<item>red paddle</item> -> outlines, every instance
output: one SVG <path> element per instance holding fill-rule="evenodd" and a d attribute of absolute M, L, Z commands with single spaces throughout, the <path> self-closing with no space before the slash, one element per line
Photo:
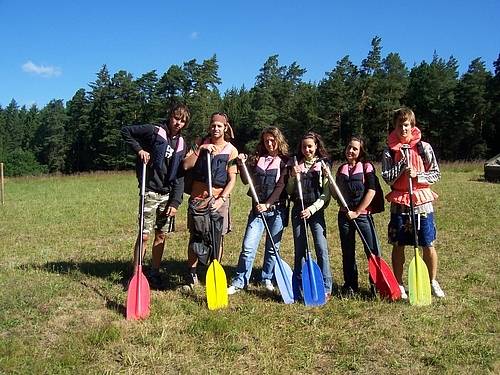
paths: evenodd
<path fill-rule="evenodd" d="M 136 262 L 133 276 L 129 283 L 126 306 L 126 320 L 135 320 L 147 318 L 150 312 L 150 289 L 148 281 L 142 271 L 142 266 L 143 246 L 142 235 L 144 227 L 144 203 L 145 191 L 146 165 L 144 162 L 142 170 L 141 191 L 139 227 L 138 241 L 136 243 L 135 258 Z"/>
<path fill-rule="evenodd" d="M 364 245 L 363 247 L 365 251 L 368 261 L 369 274 L 381 297 L 392 301 L 400 299 L 401 293 L 398 283 L 389 265 L 379 256 L 377 256 L 367 249 L 368 245 L 366 240 L 362 233 L 356 220 L 354 218 L 353 222 L 358 233 Z M 327 165 L 322 161 L 323 170 L 326 170 L 329 181 L 333 188 L 343 207 L 349 210 L 348 206 L 339 189 Z"/>

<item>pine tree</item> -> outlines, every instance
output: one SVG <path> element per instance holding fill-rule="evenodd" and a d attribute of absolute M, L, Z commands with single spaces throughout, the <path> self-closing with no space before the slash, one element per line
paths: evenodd
<path fill-rule="evenodd" d="M 406 93 L 409 81 L 408 78 L 408 70 L 398 54 L 394 53 L 389 53 L 382 61 L 381 69 L 372 76 L 375 83 L 373 91 L 373 96 L 374 100 L 369 111 L 370 114 L 366 121 L 368 126 L 365 130 L 365 137 L 369 154 L 376 159 L 380 159 L 382 151 L 386 144 L 387 136 L 392 129 L 392 117 L 393 111 L 401 106 L 401 100 Z"/>
<path fill-rule="evenodd" d="M 377 98 L 375 94 L 379 81 L 377 78 L 381 71 L 382 66 L 381 55 L 381 38 L 377 36 L 371 40 L 371 49 L 368 54 L 367 58 L 363 59 L 362 62 L 359 76 L 356 82 L 356 92 L 358 99 L 358 112 L 355 117 L 355 122 L 356 126 L 353 130 L 360 136 L 365 137 L 366 129 L 370 127 L 374 121 L 373 116 L 376 112 Z"/>
<path fill-rule="evenodd" d="M 486 71 L 484 62 L 479 58 L 473 60 L 469 66 L 468 70 L 461 78 L 458 84 L 456 98 L 456 107 L 457 121 L 454 128 L 461 130 L 455 135 L 456 152 L 456 156 L 461 159 L 475 159 L 484 158 L 488 153 L 486 142 L 483 129 L 488 120 L 489 115 L 490 103 L 487 96 L 487 85 L 492 77 L 490 72 Z"/>
<path fill-rule="evenodd" d="M 157 94 L 160 100 L 159 115 L 166 118 L 170 107 L 175 103 L 181 102 L 186 103 L 192 90 L 190 81 L 189 81 L 187 73 L 179 65 L 172 65 L 163 75 L 160 80 L 157 87 Z"/>
<path fill-rule="evenodd" d="M 458 65 L 457 60 L 452 57 L 446 61 L 434 54 L 433 60 L 430 64 L 425 61 L 410 70 L 410 81 L 404 103 L 411 108 L 416 114 L 418 125 L 422 131 L 423 138 L 431 143 L 438 157 L 448 160 L 455 159 L 454 152 L 450 147 L 456 132 L 454 111 L 455 107 L 455 91 L 457 83 L 458 73 Z"/>
<path fill-rule="evenodd" d="M 62 100 L 51 100 L 42 110 L 40 114 L 40 126 L 36 135 L 36 142 L 38 153 L 38 159 L 43 164 L 47 166 L 49 173 L 64 172 L 66 154 L 68 145 L 66 141 L 65 133 L 65 129 L 67 118 L 65 111 L 64 105 Z"/>
<path fill-rule="evenodd" d="M 0 162 L 5 162 L 8 152 L 7 148 L 8 136 L 6 122 L 4 111 L 0 105 Z"/>
<path fill-rule="evenodd" d="M 186 102 L 191 112 L 191 121 L 190 125 L 185 132 L 190 141 L 196 137 L 206 135 L 210 116 L 214 112 L 218 110 L 222 107 L 222 101 L 217 86 L 221 81 L 218 75 L 218 66 L 216 54 L 209 59 L 204 60 L 202 64 L 198 64 L 195 60 L 191 60 L 185 63 L 183 68 L 190 86 L 189 93 Z"/>
<path fill-rule="evenodd" d="M 500 54 L 493 64 L 495 69 L 493 77 L 489 80 L 488 87 L 488 98 L 490 105 L 490 112 L 487 118 L 487 122 L 484 127 L 484 138 L 489 149 L 488 157 L 491 157 L 500 153 Z"/>
<path fill-rule="evenodd" d="M 89 123 L 91 126 L 91 158 L 92 162 L 91 167 L 92 170 L 105 170 L 113 168 L 108 157 L 110 157 L 108 148 L 110 145 L 107 138 L 113 131 L 113 127 L 112 104 L 111 79 L 106 65 L 104 65 L 98 73 L 96 81 L 89 84 L 91 90 L 89 93 L 91 104 L 89 115 Z"/>
<path fill-rule="evenodd" d="M 158 79 L 155 69 L 143 75 L 135 81 L 135 86 L 138 92 L 137 92 L 139 104 L 139 112 L 137 118 L 137 122 L 142 124 L 156 122 L 161 118 L 166 118 L 166 114 L 163 110 L 161 100 L 158 94 Z"/>
<path fill-rule="evenodd" d="M 12 100 L 3 112 L 4 119 L 5 123 L 6 147 L 6 152 L 11 152 L 17 149 L 22 149 L 24 132 L 24 125 L 20 116 L 20 109 L 16 101 Z"/>
<path fill-rule="evenodd" d="M 253 111 L 251 115 L 252 121 L 252 132 L 254 135 L 253 139 L 257 138 L 262 129 L 270 125 L 276 125 L 282 129 L 289 142 L 294 142 L 298 134 L 304 133 L 304 130 L 311 126 L 306 115 L 297 116 L 297 108 L 300 104 L 302 93 L 304 96 L 302 105 L 307 103 L 308 87 L 303 86 L 302 77 L 307 71 L 294 62 L 288 67 L 279 65 L 278 55 L 273 55 L 268 58 L 261 69 L 259 74 L 256 78 L 256 84 L 250 91 L 252 102 Z M 303 110 L 309 110 L 311 106 L 306 106 Z"/>
<path fill-rule="evenodd" d="M 318 86 L 318 110 L 321 121 L 319 130 L 328 146 L 333 158 L 342 159 L 344 145 L 348 137 L 353 134 L 354 123 L 352 124 L 353 113 L 356 111 L 355 98 L 355 84 L 358 74 L 357 67 L 350 61 L 349 56 L 345 56 L 341 60 L 337 62 L 336 66 L 331 72 L 327 73 L 327 77 L 321 81 Z"/>
<path fill-rule="evenodd" d="M 71 173 L 91 170 L 92 166 L 92 161 L 91 157 L 93 153 L 92 136 L 92 130 L 89 121 L 90 103 L 84 89 L 79 89 L 67 104 L 67 111 L 68 119 L 65 131 L 68 142 L 68 154 L 67 152 L 65 171 Z"/>
<path fill-rule="evenodd" d="M 40 125 L 40 121 L 39 116 L 40 116 L 40 112 L 36 105 L 32 105 L 25 115 L 23 121 L 24 127 L 22 147 L 23 149 L 28 151 L 32 151 L 34 147 L 35 135 Z"/>
<path fill-rule="evenodd" d="M 244 151 L 251 153 L 254 151 L 253 147 L 248 148 L 245 146 L 251 142 L 255 142 L 255 139 L 253 139 L 251 117 L 252 110 L 251 103 L 251 96 L 244 86 L 239 89 L 233 88 L 226 91 L 223 96 L 222 103 L 222 109 L 225 113 L 230 114 L 231 125 L 236 135 L 236 139 L 234 141 L 236 147 L 243 152 Z"/>

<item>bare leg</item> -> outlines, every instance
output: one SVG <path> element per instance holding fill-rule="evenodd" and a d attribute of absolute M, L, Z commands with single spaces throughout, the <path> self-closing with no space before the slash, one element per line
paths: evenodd
<path fill-rule="evenodd" d="M 152 268 L 156 270 L 159 270 L 161 263 L 162 258 L 164 251 L 165 239 L 165 235 L 164 233 L 160 231 L 156 231 L 152 249 Z"/>
<path fill-rule="evenodd" d="M 425 263 L 426 263 L 429 273 L 430 279 L 431 281 L 436 279 L 437 273 L 438 258 L 437 253 L 434 247 L 435 246 L 430 246 L 426 247 L 423 247 L 423 258 Z"/>
<path fill-rule="evenodd" d="M 196 273 L 196 269 L 198 261 L 198 257 L 197 256 L 192 249 L 191 245 L 191 241 L 190 240 L 188 247 L 188 259 L 187 263 L 188 269 L 188 277 L 187 281 L 188 285 L 186 285 L 182 288 L 188 288 L 186 289 L 191 290 L 194 285 L 198 284 L 198 279 Z"/>
<path fill-rule="evenodd" d="M 197 256 L 192 249 L 190 245 L 188 245 L 188 257 L 187 264 L 189 269 L 190 269 L 197 266 L 198 260 Z"/>
<path fill-rule="evenodd" d="M 219 263 L 221 263 L 222 255 L 223 257 L 224 243 L 224 236 L 221 237 L 220 249 L 219 247 L 219 252 L 218 256 L 219 254 L 217 261 L 218 259 Z"/>
<path fill-rule="evenodd" d="M 405 261 L 405 257 L 404 250 L 405 246 L 398 245 L 394 245 L 393 247 L 392 254 L 392 263 L 394 274 L 397 280 L 400 285 L 403 285 L 403 269 Z"/>

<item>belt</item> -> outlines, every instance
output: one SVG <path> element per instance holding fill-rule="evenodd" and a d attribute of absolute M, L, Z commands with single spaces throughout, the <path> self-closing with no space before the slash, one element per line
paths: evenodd
<path fill-rule="evenodd" d="M 285 207 L 286 207 L 286 201 L 278 201 L 271 205 L 270 206 L 267 210 L 266 212 L 269 212 L 274 211 L 280 208 Z"/>

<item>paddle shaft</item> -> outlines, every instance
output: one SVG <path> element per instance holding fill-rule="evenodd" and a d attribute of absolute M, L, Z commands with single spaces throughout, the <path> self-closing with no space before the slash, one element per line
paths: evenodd
<path fill-rule="evenodd" d="M 415 244 L 415 249 L 419 248 L 418 247 L 418 242 L 417 229 L 415 220 L 415 216 L 413 198 L 413 190 L 411 173 L 408 170 L 409 182 L 409 191 L 408 189 L 410 204 L 410 209 L 411 213 L 410 214 L 412 225 Z M 405 144 L 401 147 L 404 151 L 406 159 L 406 161 L 409 165 L 411 164 L 410 159 L 410 146 L 406 144 Z"/>
<path fill-rule="evenodd" d="M 248 182 L 252 196 L 257 205 L 259 204 L 259 200 L 254 185 L 252 181 L 247 167 L 245 161 L 242 160 L 242 166 Z M 278 251 L 278 250 L 274 241 L 268 225 L 264 215 L 263 212 L 258 213 L 263 221 L 265 228 L 270 240 L 274 250 L 277 255 Z"/>
<path fill-rule="evenodd" d="M 136 249 L 136 266 L 142 266 L 143 250 L 144 250 L 143 245 L 143 241 L 144 219 L 144 211 L 145 195 L 146 173 L 146 163 L 143 163 L 142 168 L 141 184 L 140 199 L 140 211 L 139 226 L 138 245 Z"/>
<path fill-rule="evenodd" d="M 142 168 L 140 199 L 140 205 L 139 210 L 140 214 L 139 221 L 139 231 L 135 254 L 136 262 L 135 272 L 130 284 L 129 289 L 133 293 L 135 287 L 135 296 L 128 296 L 127 301 L 131 298 L 131 305 L 127 304 L 127 310 L 130 309 L 127 313 L 127 318 L 129 319 L 146 317 L 149 313 L 149 297 L 146 303 L 142 298 L 147 294 L 149 294 L 149 285 L 142 272 L 142 262 L 144 246 L 143 241 L 144 219 L 145 188 L 146 180 L 146 163 L 143 163 Z"/>
<path fill-rule="evenodd" d="M 285 274 L 284 267 L 280 256 L 279 251 L 273 239 L 273 237 L 263 212 L 260 212 L 260 216 L 264 224 L 267 233 L 274 250 L 280 271 L 284 276 Z M 252 196 L 257 205 L 259 203 L 258 196 L 248 170 L 248 169 L 244 160 L 242 160 L 242 166 L 248 182 Z M 291 291 L 291 287 L 292 286 L 288 285 L 288 281 L 286 277 L 282 277 L 285 281 L 287 289 Z"/>
<path fill-rule="evenodd" d="M 307 223 L 306 218 L 303 218 L 305 236 L 306 248 L 306 261 L 311 283 L 311 288 L 313 295 L 313 300 L 317 302 L 319 297 L 318 294 L 317 285 L 314 273 L 314 265 L 311 256 L 311 252 L 309 246 Z M 302 184 L 300 176 L 300 172 L 297 172 L 296 176 L 297 180 L 298 191 L 301 204 L 302 211 L 305 211 L 303 196 Z M 298 162 L 296 156 L 294 156 L 294 162 L 295 166 L 298 166 Z"/>
<path fill-rule="evenodd" d="M 210 199 L 211 199 L 213 194 L 212 177 L 212 167 L 211 169 L 212 159 L 211 154 L 207 149 L 207 162 L 208 184 L 208 194 Z M 214 243 L 212 243 L 213 250 L 212 253 L 212 260 L 214 259 L 218 259 L 218 249 L 215 249 Z M 213 223 L 211 220 L 211 227 L 212 241 L 214 241 L 215 237 L 215 232 Z"/>
<path fill-rule="evenodd" d="M 372 252 L 368 250 L 369 246 L 367 241 L 362 232 L 355 218 L 352 220 L 359 235 L 363 243 L 363 248 L 368 259 L 370 265 L 370 261 L 376 267 L 380 274 L 383 280 L 383 285 L 387 286 L 391 292 L 391 296 L 393 292 L 392 291 L 390 279 L 397 283 L 391 271 L 390 274 L 385 274 L 383 264 L 385 263 L 380 257 L 376 257 Z M 324 161 L 322 161 L 322 166 L 326 171 L 328 179 L 330 183 L 334 188 L 335 192 L 341 203 L 344 208 L 349 211 L 349 208 L 335 180 L 332 175 L 330 170 Z M 393 290 L 397 293 L 400 292 L 396 284 L 396 288 Z M 379 285 L 376 286 L 381 290 Z"/>
<path fill-rule="evenodd" d="M 334 188 L 335 192 L 341 203 L 344 208 L 349 212 L 349 208 L 340 190 L 328 167 L 323 160 L 321 162 L 322 166 L 326 171 L 328 179 L 330 183 Z M 362 232 L 355 218 L 352 220 L 359 235 L 364 245 L 363 248 L 365 252 L 367 257 L 369 258 L 374 255 L 368 250 L 369 246 L 367 241 Z M 347 211 L 346 214 L 347 216 Z"/>
<path fill-rule="evenodd" d="M 215 247 L 215 230 L 214 221 L 210 219 L 210 226 L 212 242 L 211 262 L 207 270 L 206 277 L 206 285 L 207 303 L 210 310 L 226 307 L 228 303 L 227 286 L 226 276 L 222 267 L 219 262 L 219 246 Z M 210 204 L 213 203 L 212 169 L 212 154 L 207 150 L 207 156 L 208 190 Z M 208 209 L 213 210 L 212 205 Z"/>
<path fill-rule="evenodd" d="M 296 175 L 297 180 L 297 184 L 300 202 L 301 204 L 302 211 L 306 210 L 305 209 L 303 197 L 302 183 L 301 182 L 300 173 L 299 171 Z M 303 218 L 305 234 L 306 247 L 306 251 L 307 257 L 310 257 L 310 252 L 308 236 L 307 229 L 307 222 L 306 218 Z M 298 166 L 298 162 L 296 156 L 294 156 L 294 162 L 295 166 Z"/>
<path fill-rule="evenodd" d="M 410 217 L 411 219 L 414 237 L 414 253 L 415 275 L 416 282 L 415 287 L 419 289 L 414 290 L 414 296 L 416 296 L 416 299 L 412 298 L 412 289 L 410 286 L 410 302 L 411 304 L 413 299 L 417 305 L 422 303 L 421 297 L 419 292 L 422 292 L 421 288 L 418 285 L 418 281 L 426 274 L 428 280 L 428 271 L 425 269 L 420 271 L 418 266 L 420 257 L 418 251 L 418 243 L 417 228 L 415 218 L 414 206 L 413 199 L 413 189 L 411 172 L 408 170 L 408 180 L 409 182 L 408 189 L 410 204 Z M 410 152 L 410 147 L 407 143 L 401 146 L 405 154 L 407 165 L 409 166 L 411 165 Z M 429 304 L 430 300 L 424 303 L 425 304 Z M 430 294 L 426 293 L 429 298 Z"/>

